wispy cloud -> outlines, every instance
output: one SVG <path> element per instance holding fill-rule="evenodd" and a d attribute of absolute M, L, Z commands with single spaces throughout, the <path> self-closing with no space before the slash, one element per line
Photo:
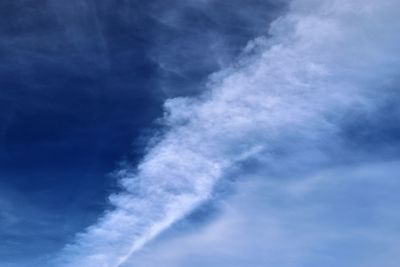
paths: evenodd
<path fill-rule="evenodd" d="M 135 171 L 121 170 L 123 191 L 109 197 L 114 207 L 84 232 L 77 235 L 76 240 L 65 248 L 57 260 L 58 266 L 117 267 L 124 263 L 131 255 L 156 236 L 212 197 L 215 184 L 227 177 L 235 169 L 249 161 L 256 161 L 259 171 L 267 171 L 271 168 L 281 172 L 291 168 L 308 168 L 328 161 L 340 149 L 342 124 L 347 122 L 346 114 L 356 107 L 359 113 L 370 114 L 388 98 L 387 88 L 391 88 L 398 73 L 400 56 L 397 52 L 400 24 L 396 10 L 400 10 L 400 3 L 394 0 L 378 1 L 347 1 L 341 0 L 327 1 L 297 0 L 292 3 L 291 10 L 272 25 L 270 39 L 260 37 L 249 44 L 238 64 L 212 76 L 206 93 L 197 98 L 177 98 L 166 101 L 164 121 L 169 130 L 148 152 Z"/>

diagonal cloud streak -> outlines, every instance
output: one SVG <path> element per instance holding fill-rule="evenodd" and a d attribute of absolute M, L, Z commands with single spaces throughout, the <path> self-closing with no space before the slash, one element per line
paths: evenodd
<path fill-rule="evenodd" d="M 110 201 L 114 207 L 83 233 L 78 234 L 74 242 L 66 246 L 56 261 L 56 266 L 71 267 L 116 267 L 122 264 L 136 251 L 174 223 L 211 198 L 216 183 L 228 176 L 230 171 L 248 159 L 257 159 L 265 169 L 295 153 L 305 156 L 300 164 L 307 165 L 328 158 L 329 151 L 340 145 L 340 130 L 348 111 L 355 108 L 360 112 L 368 113 L 390 96 L 388 88 L 393 87 L 400 64 L 397 46 L 400 42 L 400 20 L 396 14 L 400 7 L 400 2 L 396 0 L 375 1 L 371 0 L 336 0 L 330 1 L 296 0 L 291 3 L 290 11 L 271 25 L 271 38 L 260 37 L 248 44 L 237 65 L 213 75 L 210 79 L 207 92 L 196 98 L 177 98 L 166 101 L 164 122 L 169 129 L 159 142 L 151 147 L 135 171 L 121 170 L 124 191 L 110 196 Z M 309 153 L 320 154 L 318 161 L 315 156 L 308 160 Z"/>

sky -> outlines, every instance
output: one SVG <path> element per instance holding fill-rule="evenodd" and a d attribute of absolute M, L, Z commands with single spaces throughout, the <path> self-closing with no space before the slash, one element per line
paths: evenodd
<path fill-rule="evenodd" d="M 48 267 L 205 267 L 311 266 L 394 267 L 399 263 L 400 237 L 398 208 L 400 183 L 400 94 L 399 90 L 400 54 L 397 47 L 400 40 L 400 3 L 396 0 L 229 0 L 146 1 L 132 0 L 39 0 L 4 0 L 0 7 L 0 266 L 9 267 L 43 266 Z"/>

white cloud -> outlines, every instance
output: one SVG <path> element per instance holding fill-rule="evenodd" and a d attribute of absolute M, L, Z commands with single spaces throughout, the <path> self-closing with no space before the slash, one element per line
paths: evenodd
<path fill-rule="evenodd" d="M 301 161 L 295 165 L 309 165 L 325 161 L 328 157 L 326 150 L 340 149 L 338 132 L 348 110 L 356 106 L 359 112 L 372 112 L 387 96 L 384 88 L 392 83 L 398 73 L 400 56 L 396 46 L 400 40 L 400 21 L 396 12 L 400 7 L 400 1 L 348 1 L 340 0 L 328 1 L 298 0 L 293 2 L 292 7 L 288 14 L 274 23 L 271 32 L 274 36 L 269 40 L 259 39 L 251 53 L 245 54 L 238 65 L 214 75 L 210 80 L 208 91 L 200 98 L 172 99 L 167 102 L 165 121 L 170 129 L 160 141 L 151 148 L 135 172 L 127 171 L 122 181 L 124 191 L 109 197 L 115 209 L 107 212 L 99 221 L 77 236 L 76 241 L 66 247 L 57 261 L 58 266 L 117 267 L 149 241 L 210 198 L 216 183 L 228 175 L 231 170 L 246 160 L 255 159 L 262 163 L 261 172 L 273 165 L 275 169 L 283 171 L 291 166 L 293 158 Z"/>

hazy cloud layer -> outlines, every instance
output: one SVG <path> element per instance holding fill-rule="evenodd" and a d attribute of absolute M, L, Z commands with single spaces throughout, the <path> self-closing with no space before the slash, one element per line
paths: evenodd
<path fill-rule="evenodd" d="M 221 211 L 219 215 L 209 223 L 192 231 L 179 234 L 185 227 L 177 225 L 169 237 L 155 242 L 133 256 L 124 266 L 163 266 L 167 267 L 202 266 L 216 267 L 221 266 L 239 267 L 244 266 L 280 266 L 284 267 L 313 266 L 360 266 L 397 266 L 399 247 L 398 237 L 400 233 L 397 228 L 400 218 L 397 212 L 399 197 L 397 193 L 400 183 L 398 177 L 399 161 L 367 163 L 345 166 L 337 166 L 319 169 L 311 175 L 292 174 L 284 179 L 269 179 L 263 176 L 251 175 L 237 185 L 241 190 L 232 197 L 217 201 Z"/>

